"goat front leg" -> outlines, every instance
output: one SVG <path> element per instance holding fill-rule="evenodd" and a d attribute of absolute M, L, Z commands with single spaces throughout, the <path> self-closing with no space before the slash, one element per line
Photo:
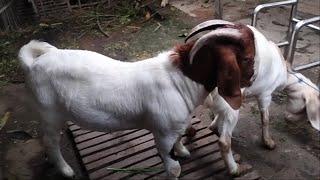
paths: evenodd
<path fill-rule="evenodd" d="M 61 136 L 60 132 L 64 124 L 61 120 L 61 118 L 56 112 L 49 110 L 45 110 L 41 112 L 42 119 L 41 126 L 42 124 L 43 136 L 43 143 L 48 154 L 49 159 L 58 169 L 65 177 L 71 178 L 75 178 L 75 174 L 73 170 L 67 163 L 64 159 L 61 153 L 60 148 L 60 142 Z"/>
<path fill-rule="evenodd" d="M 171 156 L 174 155 L 171 153 L 174 147 L 174 145 L 177 141 L 179 136 L 180 135 L 173 132 L 167 133 L 156 132 L 158 133 L 153 133 L 154 135 L 156 145 L 159 153 L 163 161 L 165 168 L 166 171 L 169 178 L 174 178 L 174 179 L 179 177 L 181 172 L 181 167 L 178 161 L 172 158 L 175 158 Z"/>
<path fill-rule="evenodd" d="M 272 150 L 273 149 L 275 148 L 275 143 L 270 134 L 269 129 L 269 111 L 268 109 L 271 102 L 271 95 L 267 95 L 269 96 L 263 96 L 258 98 L 258 101 L 261 118 L 262 128 L 262 140 L 264 144 L 267 148 Z"/>
<path fill-rule="evenodd" d="M 168 3 L 169 0 L 162 0 L 161 3 L 161 7 L 165 7 Z"/>
<path fill-rule="evenodd" d="M 239 110 L 231 110 L 223 120 L 223 125 L 221 134 L 219 140 L 219 144 L 222 157 L 231 175 L 235 176 L 239 176 L 242 173 L 247 170 L 248 167 L 244 166 L 241 166 L 235 162 L 234 158 L 232 154 L 231 145 L 231 139 L 233 130 L 235 127 L 237 123 L 239 114 Z"/>

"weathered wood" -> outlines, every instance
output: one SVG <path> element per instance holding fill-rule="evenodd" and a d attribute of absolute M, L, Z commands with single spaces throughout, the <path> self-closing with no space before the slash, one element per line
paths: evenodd
<path fill-rule="evenodd" d="M 72 133 L 83 164 L 87 171 L 90 179 L 103 179 L 107 180 L 112 179 L 165 179 L 166 177 L 163 164 L 154 143 L 153 135 L 148 130 L 135 130 L 123 131 L 112 133 L 95 132 L 80 129 L 74 124 L 69 122 L 68 124 Z M 228 173 L 220 152 L 218 142 L 218 137 L 206 127 L 198 120 L 193 121 L 193 126 L 196 131 L 196 135 L 190 138 L 183 136 L 182 140 L 191 153 L 191 157 L 186 159 L 179 160 L 182 168 L 181 179 L 233 179 Z M 255 171 L 249 172 L 238 178 L 252 180 L 260 177 Z M 236 161 L 240 161 L 240 155 L 234 154 Z"/>
<path fill-rule="evenodd" d="M 95 152 L 101 151 L 101 150 L 113 147 L 123 143 L 125 143 L 136 138 L 149 134 L 149 132 L 145 131 L 136 131 L 136 132 L 129 134 L 114 134 L 113 132 L 113 136 L 103 136 L 106 137 L 107 141 L 104 142 L 103 143 L 101 138 L 98 142 L 102 141 L 99 144 L 93 141 L 90 141 L 97 145 L 92 146 L 94 145 L 91 144 L 84 144 L 84 143 L 77 145 L 77 147 L 80 151 L 80 155 L 85 156 L 91 154 Z M 125 136 L 126 135 L 130 138 L 125 141 L 122 141 L 122 138 L 116 138 L 120 136 L 121 137 Z"/>

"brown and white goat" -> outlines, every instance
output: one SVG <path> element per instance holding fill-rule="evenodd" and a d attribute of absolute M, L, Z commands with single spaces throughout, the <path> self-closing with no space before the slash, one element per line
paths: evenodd
<path fill-rule="evenodd" d="M 254 44 L 253 48 L 246 44 L 246 51 L 250 50 L 255 52 L 255 56 L 253 61 L 251 60 L 243 66 L 240 70 L 247 68 L 254 71 L 250 84 L 246 83 L 242 89 L 242 97 L 248 97 L 252 96 L 257 99 L 261 115 L 262 129 L 262 139 L 264 144 L 270 149 L 274 148 L 275 144 L 269 132 L 269 112 L 268 108 L 271 102 L 271 94 L 277 89 L 284 89 L 288 92 L 287 119 L 296 119 L 307 115 L 307 118 L 315 129 L 319 130 L 320 122 L 320 112 L 319 89 L 308 79 L 299 73 L 292 72 L 286 62 L 277 46 L 273 43 L 269 41 L 259 32 L 254 27 L 246 26 L 251 29 L 252 37 L 246 36 L 249 39 L 254 39 Z M 231 174 L 236 175 L 240 174 L 242 170 L 235 162 L 231 152 L 231 140 L 232 132 L 238 120 L 239 110 L 231 106 L 226 101 L 227 99 L 220 95 L 221 88 L 217 87 L 207 98 L 204 105 L 210 108 L 215 115 L 215 117 L 209 128 L 215 131 L 217 127 L 218 122 L 222 122 L 221 134 L 219 139 L 223 157 L 228 167 Z M 228 22 L 214 20 L 212 21 L 207 21 L 195 27 L 187 38 L 188 39 L 202 31 L 220 28 L 220 31 L 229 31 L 230 27 L 236 27 Z M 234 82 L 227 82 L 231 84 Z"/>

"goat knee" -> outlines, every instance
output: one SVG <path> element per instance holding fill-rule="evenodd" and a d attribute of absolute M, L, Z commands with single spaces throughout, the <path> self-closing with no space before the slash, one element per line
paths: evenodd
<path fill-rule="evenodd" d="M 219 146 L 222 153 L 228 152 L 230 150 L 231 146 L 232 145 L 225 140 L 222 140 L 220 137 L 219 142 Z"/>
<path fill-rule="evenodd" d="M 174 160 L 173 160 L 169 162 L 167 162 L 166 166 L 166 170 L 168 174 L 168 177 L 173 178 L 178 178 L 180 176 L 181 172 L 181 167 L 179 162 Z"/>

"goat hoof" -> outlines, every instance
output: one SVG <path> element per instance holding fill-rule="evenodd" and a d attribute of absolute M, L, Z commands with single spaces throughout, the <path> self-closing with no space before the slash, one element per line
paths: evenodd
<path fill-rule="evenodd" d="M 268 140 L 264 140 L 264 144 L 267 149 L 271 150 L 275 149 L 276 145 L 274 141 L 271 139 L 266 139 Z"/>
<path fill-rule="evenodd" d="M 75 177 L 76 177 L 74 172 L 72 168 L 69 166 L 65 166 L 62 168 L 62 172 L 63 176 L 64 176 L 68 178 L 75 179 Z"/>
<path fill-rule="evenodd" d="M 230 173 L 233 177 L 237 177 L 248 172 L 248 171 L 252 169 L 252 166 L 248 164 L 237 164 L 237 169 L 234 171 L 230 172 Z"/>
<path fill-rule="evenodd" d="M 229 168 L 229 171 L 232 176 L 232 177 L 236 177 L 240 175 L 240 166 L 238 163 L 237 165 L 234 169 L 230 170 Z"/>
<path fill-rule="evenodd" d="M 169 172 L 168 175 L 170 178 L 170 179 L 173 178 L 178 178 L 180 176 L 181 172 L 181 167 L 178 161 L 175 161 L 174 164 L 173 163 L 170 167 L 169 165 L 168 172 Z"/>
<path fill-rule="evenodd" d="M 189 151 L 184 145 L 183 148 L 180 150 L 176 152 L 176 156 L 183 158 L 189 158 L 191 156 Z"/>

